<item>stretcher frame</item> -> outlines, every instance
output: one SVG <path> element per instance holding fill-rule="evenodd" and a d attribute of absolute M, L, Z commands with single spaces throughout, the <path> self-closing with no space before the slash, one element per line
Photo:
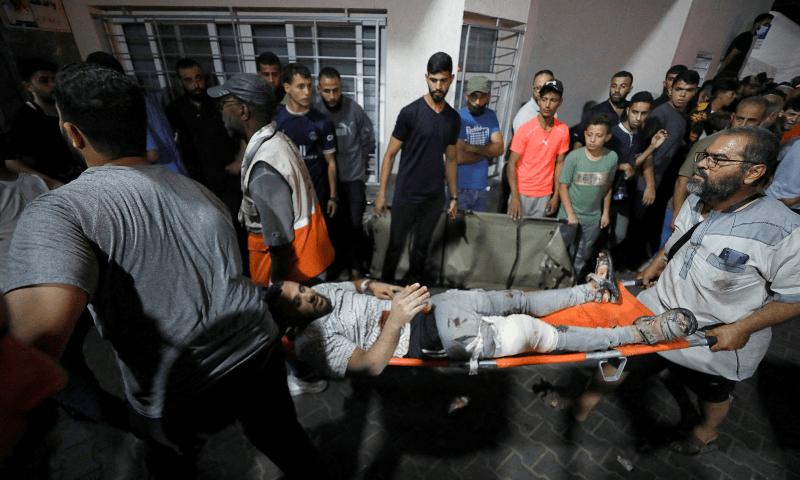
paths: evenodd
<path fill-rule="evenodd" d="M 599 369 L 605 381 L 614 381 L 620 379 L 629 356 L 654 353 L 663 351 L 715 345 L 716 337 L 708 337 L 687 339 L 681 338 L 666 342 L 660 342 L 654 345 L 634 344 L 618 346 L 605 351 L 564 353 L 552 354 L 530 353 L 507 357 L 481 360 L 476 362 L 441 359 L 428 359 L 392 358 L 388 365 L 410 367 L 429 367 L 469 369 L 472 373 L 476 369 L 494 369 L 533 365 L 568 363 L 597 360 Z M 542 317 L 541 320 L 552 325 L 608 327 L 631 325 L 635 319 L 641 316 L 650 316 L 654 314 L 642 304 L 625 288 L 625 284 L 620 283 L 620 301 L 616 304 L 607 304 L 590 303 L 576 306 Z M 603 365 L 611 359 L 621 359 L 615 375 L 605 376 Z M 579 317 L 584 316 L 591 311 L 588 319 Z M 615 310 L 619 310 L 616 314 L 608 315 Z"/>

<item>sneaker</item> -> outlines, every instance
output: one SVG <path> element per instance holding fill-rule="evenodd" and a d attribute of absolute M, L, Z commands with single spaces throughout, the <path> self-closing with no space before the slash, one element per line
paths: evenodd
<path fill-rule="evenodd" d="M 612 259 L 608 250 L 603 250 L 598 256 L 596 265 L 596 269 L 594 273 L 587 276 L 587 281 L 594 281 L 597 288 L 595 302 L 603 302 L 618 303 L 620 294 Z"/>
<path fill-rule="evenodd" d="M 326 389 L 328 385 L 328 381 L 324 379 L 320 379 L 313 381 L 304 381 L 291 374 L 287 376 L 287 380 L 291 396 L 298 396 L 304 394 L 313 394 L 320 393 Z"/>
<path fill-rule="evenodd" d="M 667 310 L 667 311 L 659 315 L 648 317 L 640 317 L 633 322 L 633 326 L 641 335 L 645 344 L 652 345 L 658 342 L 671 340 L 677 338 L 682 338 L 693 334 L 697 329 L 697 322 L 695 317 L 688 309 L 682 308 Z"/>

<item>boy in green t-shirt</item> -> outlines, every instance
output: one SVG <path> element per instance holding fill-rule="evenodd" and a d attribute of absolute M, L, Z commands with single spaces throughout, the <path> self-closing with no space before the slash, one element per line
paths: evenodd
<path fill-rule="evenodd" d="M 606 114 L 597 114 L 590 118 L 584 135 L 586 146 L 571 152 L 566 158 L 559 178 L 560 184 L 559 196 L 562 202 L 558 214 L 559 219 L 567 220 L 568 225 L 560 224 L 560 231 L 571 257 L 576 274 L 580 274 L 585 264 L 585 259 L 590 257 L 592 248 L 600 233 L 609 223 L 609 211 L 612 193 L 611 188 L 618 160 L 617 153 L 604 148 L 604 144 L 611 138 L 611 117 Z"/>

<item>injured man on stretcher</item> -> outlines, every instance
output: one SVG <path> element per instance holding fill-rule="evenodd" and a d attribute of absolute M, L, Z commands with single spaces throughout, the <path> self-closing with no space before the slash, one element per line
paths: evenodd
<path fill-rule="evenodd" d="M 618 301 L 619 293 L 616 283 L 598 274 L 590 274 L 588 283 L 576 287 L 527 293 L 516 291 L 451 290 L 430 297 L 426 287 L 415 284 L 404 288 L 369 280 L 337 283 L 326 283 L 308 287 L 287 281 L 273 284 L 266 293 L 267 302 L 274 318 L 287 326 L 289 337 L 294 336 L 297 356 L 331 378 L 342 378 L 347 374 L 379 375 L 392 357 L 429 358 L 439 352 L 445 353 L 450 360 L 462 360 L 494 358 L 532 352 L 585 351 L 605 350 L 619 345 L 641 343 L 650 344 L 693 334 L 697 327 L 696 319 L 687 309 L 673 309 L 652 317 L 640 317 L 631 326 L 608 328 L 592 328 L 550 325 L 536 318 L 573 306 L 589 302 Z"/>

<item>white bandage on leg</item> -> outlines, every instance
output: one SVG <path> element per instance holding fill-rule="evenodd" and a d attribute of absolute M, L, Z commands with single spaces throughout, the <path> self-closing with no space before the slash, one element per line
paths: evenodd
<path fill-rule="evenodd" d="M 522 314 L 504 316 L 481 317 L 484 321 L 490 324 L 494 332 L 493 347 L 485 343 L 483 351 L 486 353 L 491 352 L 491 357 L 499 357 L 510 356 L 528 352 L 549 353 L 555 349 L 558 337 L 556 329 L 552 326 L 534 317 Z M 484 343 L 492 340 L 484 338 Z"/>

